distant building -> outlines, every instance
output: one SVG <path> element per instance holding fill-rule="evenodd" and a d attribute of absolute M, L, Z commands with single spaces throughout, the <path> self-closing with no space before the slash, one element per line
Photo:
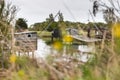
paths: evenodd
<path fill-rule="evenodd" d="M 72 35 L 79 35 L 78 30 L 74 28 L 67 28 L 67 30 L 66 28 L 67 34 Z"/>

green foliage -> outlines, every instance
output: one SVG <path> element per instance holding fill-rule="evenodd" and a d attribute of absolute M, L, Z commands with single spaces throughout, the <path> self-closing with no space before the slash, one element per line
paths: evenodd
<path fill-rule="evenodd" d="M 115 38 L 115 52 L 120 55 L 120 38 Z"/>
<path fill-rule="evenodd" d="M 17 10 L 16 6 L 15 6 L 10 3 L 6 4 L 5 0 L 0 0 L 0 65 L 3 65 L 1 66 L 0 67 L 1 68 L 2 67 L 3 68 L 8 68 L 9 66 L 9 58 L 11 52 L 12 52 L 11 48 L 12 50 L 12 43 L 11 45 L 12 39 L 12 33 L 13 35 L 12 30 L 13 26 L 12 28 L 11 23 L 13 21 Z"/>
<path fill-rule="evenodd" d="M 21 31 L 29 28 L 28 27 L 28 26 L 26 22 L 27 22 L 24 18 L 20 18 L 16 21 L 15 28 L 17 31 Z"/>
<path fill-rule="evenodd" d="M 48 25 L 47 31 L 52 31 L 56 28 L 58 27 L 58 23 L 57 22 L 53 22 L 49 27 Z"/>
<path fill-rule="evenodd" d="M 98 28 L 108 28 L 107 24 L 103 23 L 100 22 L 96 23 L 89 22 L 88 24 L 77 22 L 72 22 L 68 21 L 58 22 L 60 21 L 56 22 L 55 21 L 53 22 L 48 26 L 48 24 L 51 22 L 45 21 L 44 22 L 32 24 L 34 25 L 28 29 L 31 29 L 29 30 L 40 31 L 44 30 L 51 31 L 56 28 L 58 27 L 62 29 L 63 30 L 65 30 L 67 28 L 76 28 L 76 29 L 80 28 L 84 30 L 87 30 L 88 27 L 93 28 L 91 29 L 96 29 L 96 25 Z"/>
<path fill-rule="evenodd" d="M 24 57 L 17 57 L 16 63 L 21 69 L 22 67 L 22 69 L 27 67 L 30 61 L 28 57 L 22 56 Z M 29 61 L 28 62 L 28 60 L 29 60 Z"/>

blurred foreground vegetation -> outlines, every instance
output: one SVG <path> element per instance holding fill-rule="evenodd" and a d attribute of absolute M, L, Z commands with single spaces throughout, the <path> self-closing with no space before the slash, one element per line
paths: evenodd
<path fill-rule="evenodd" d="M 63 43 L 60 41 L 54 42 L 52 46 L 53 49 L 57 51 L 58 54 L 54 54 L 48 55 L 45 59 L 41 58 L 36 59 L 34 58 L 29 57 L 25 55 L 21 56 L 18 56 L 15 54 L 17 50 L 14 43 L 14 27 L 11 25 L 14 18 L 13 16 L 15 15 L 16 7 L 9 8 L 12 10 L 6 9 L 4 1 L 5 0 L 1 0 L 0 2 L 3 1 L 0 8 L 0 80 L 119 80 L 120 72 L 120 25 L 119 21 L 115 22 L 112 22 L 111 26 L 109 27 L 111 31 L 112 35 L 112 39 L 108 40 L 107 40 L 103 38 L 101 42 L 97 44 L 98 48 L 97 48 L 95 53 L 90 53 L 94 55 L 94 57 L 87 62 L 85 63 L 82 62 L 77 59 L 79 56 L 78 57 L 79 52 L 78 51 L 73 49 L 71 44 L 73 41 L 72 37 L 68 35 L 64 35 L 63 39 L 64 43 Z M 62 24 L 60 25 L 65 26 L 69 24 L 64 24 L 63 20 L 61 17 L 60 21 Z M 4 15 L 1 13 L 7 13 L 7 11 L 6 10 L 10 11 L 11 14 L 7 15 L 9 14 Z M 65 55 L 63 49 L 64 46 L 68 47 L 66 49 Z M 59 24 L 56 23 L 56 22 L 50 27 L 53 27 Z M 34 26 L 29 29 L 34 30 Z M 51 28 L 46 30 L 50 31 L 53 29 Z M 50 35 L 49 34 L 49 32 L 48 33 L 44 32 L 42 33 Z M 36 32 L 37 28 L 37 26 L 35 30 Z M 62 29 L 63 31 L 66 27 Z M 47 19 L 48 21 L 51 19 Z M 109 25 L 111 24 L 107 24 L 107 26 Z M 78 26 L 78 28 L 82 28 L 80 27 Z M 11 19 L 10 17 L 11 15 Z"/>

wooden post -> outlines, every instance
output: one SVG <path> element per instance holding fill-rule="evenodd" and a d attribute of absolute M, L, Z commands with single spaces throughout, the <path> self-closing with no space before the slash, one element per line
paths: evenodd
<path fill-rule="evenodd" d="M 18 51 L 18 56 L 20 56 L 20 51 Z"/>
<path fill-rule="evenodd" d="M 27 53 L 29 58 L 30 54 L 29 56 L 29 50 Z"/>
<path fill-rule="evenodd" d="M 14 29 L 11 25 L 11 34 L 12 38 L 11 45 L 11 53 L 14 53 L 15 52 L 14 48 L 15 46 L 15 42 L 14 33 Z"/>
<path fill-rule="evenodd" d="M 32 58 L 34 58 L 34 51 L 32 51 Z"/>
<path fill-rule="evenodd" d="M 106 29 L 103 34 L 103 38 L 102 41 L 101 46 L 100 57 L 101 55 L 105 45 L 106 33 Z"/>

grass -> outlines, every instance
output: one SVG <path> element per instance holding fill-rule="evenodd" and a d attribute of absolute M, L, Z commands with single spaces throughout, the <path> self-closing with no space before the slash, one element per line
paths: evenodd
<path fill-rule="evenodd" d="M 97 43 L 97 46 L 102 46 L 102 51 L 100 47 L 97 47 L 96 52 L 94 55 L 95 56 L 94 59 L 91 60 L 85 63 L 83 63 L 75 58 L 77 56 L 79 52 L 76 50 L 74 50 L 72 45 L 70 44 L 66 44 L 65 41 L 63 45 L 60 41 L 59 45 L 55 45 L 59 50 L 58 50 L 58 54 L 50 55 L 45 59 L 39 58 L 39 60 L 25 56 L 21 56 L 19 57 L 14 54 L 9 52 L 10 54 L 9 56 L 5 56 L 4 65 L 5 63 L 4 68 L 5 70 L 0 69 L 0 74 L 3 75 L 4 73 L 4 76 L 0 76 L 0 80 L 119 80 L 120 72 L 120 60 L 119 47 L 120 41 L 119 43 L 120 38 L 117 33 L 117 37 L 116 39 L 114 35 L 112 39 L 112 40 L 106 43 L 105 41 L 103 44 L 99 43 Z M 38 32 L 39 36 L 43 36 L 44 37 L 43 39 L 47 41 L 50 41 L 50 32 L 42 32 L 45 34 L 40 34 L 40 32 Z M 65 45 L 66 47 L 66 56 L 63 56 L 63 48 Z M 76 44 L 82 44 L 77 41 L 76 40 Z M 71 41 L 70 37 L 67 41 Z M 0 49 L 0 50 L 4 49 L 2 48 L 3 44 Z M 63 47 L 62 48 L 59 49 L 59 47 Z M 49 39 L 44 39 L 44 38 L 48 38 Z M 12 52 L 14 52 L 13 49 Z M 112 47 L 115 46 L 117 47 Z M 54 43 L 53 46 L 54 47 Z"/>

